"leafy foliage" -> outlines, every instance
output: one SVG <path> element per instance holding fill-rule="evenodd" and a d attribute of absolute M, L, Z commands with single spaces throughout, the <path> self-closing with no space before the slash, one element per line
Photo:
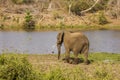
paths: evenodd
<path fill-rule="evenodd" d="M 108 21 L 103 11 L 101 11 L 96 14 L 91 15 L 89 18 L 90 21 L 97 24 L 102 25 L 109 23 L 108 22 Z"/>
<path fill-rule="evenodd" d="M 30 54 L 30 56 L 28 56 L 21 54 L 10 54 L 12 53 L 7 54 L 3 53 L 4 54 L 0 54 L 0 80 L 112 80 L 114 79 L 119 80 L 119 75 L 120 71 L 119 66 L 120 58 L 120 54 L 101 53 L 90 53 L 89 58 L 89 59 L 92 63 L 89 65 L 83 65 L 81 62 L 79 65 L 75 65 L 64 63 L 60 61 L 59 60 L 56 64 L 56 58 L 52 57 L 49 57 L 52 55 L 34 55 Z M 33 68 L 32 65 L 27 61 L 30 60 L 31 63 L 33 63 Z M 48 59 L 46 58 L 49 58 L 49 61 L 47 65 L 46 62 Z M 52 64 L 52 66 L 50 62 L 53 61 L 55 61 L 55 65 L 53 62 Z M 54 55 L 55 57 L 58 55 Z M 80 55 L 79 57 L 81 57 Z M 31 58 L 29 59 L 27 58 Z M 107 63 L 106 61 L 107 59 Z M 43 62 L 41 62 L 42 60 Z M 43 64 L 40 64 L 41 63 Z M 34 69 L 36 70 L 33 70 Z"/>
<path fill-rule="evenodd" d="M 94 0 L 76 0 L 78 1 L 73 1 L 72 7 L 71 10 L 72 12 L 78 15 L 81 15 L 80 12 L 87 9 L 91 7 L 95 2 Z M 93 12 L 101 10 L 104 10 L 108 1 L 109 0 L 102 0 L 102 1 L 95 5 L 96 6 L 92 8 L 89 12 Z"/>
<path fill-rule="evenodd" d="M 34 30 L 35 28 L 35 21 L 33 19 L 31 13 L 30 15 L 30 11 L 28 11 L 26 12 L 25 21 L 23 25 L 25 30 Z"/>
<path fill-rule="evenodd" d="M 75 2 L 74 3 L 72 6 L 71 11 L 76 14 L 78 15 L 82 15 L 79 13 L 83 10 L 87 9 L 87 8 L 91 6 L 85 1 L 87 0 L 79 0 Z"/>
<path fill-rule="evenodd" d="M 30 3 L 34 1 L 32 0 L 12 0 L 13 3 L 18 4 L 26 3 Z"/>
<path fill-rule="evenodd" d="M 18 54 L 1 54 L 0 57 L 0 80 L 34 80 L 35 79 L 36 80 L 37 78 L 37 76 L 35 72 L 33 71 L 32 66 L 26 59 L 26 57 L 17 55 Z"/>
<path fill-rule="evenodd" d="M 99 24 L 103 25 L 104 24 L 108 23 L 107 19 L 104 14 L 105 13 L 101 12 L 99 14 L 99 19 L 98 17 L 99 21 Z"/>

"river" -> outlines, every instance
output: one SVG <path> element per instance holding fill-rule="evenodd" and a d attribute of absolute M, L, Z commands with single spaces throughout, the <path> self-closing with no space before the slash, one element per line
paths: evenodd
<path fill-rule="evenodd" d="M 22 53 L 28 53 L 32 54 L 36 53 L 37 54 L 42 54 L 40 53 L 45 54 L 43 53 L 47 54 L 52 53 L 52 52 L 57 53 L 56 42 L 56 37 L 58 32 L 56 31 L 40 32 L 13 32 L 1 31 L 0 34 L 0 53 L 6 52 L 13 53 L 11 52 Z M 93 31 L 83 31 L 83 32 L 88 38 L 90 42 L 90 48 L 89 52 L 105 52 L 116 53 L 120 53 L 120 31 L 114 30 L 97 30 Z M 64 53 L 64 47 L 62 47 L 62 53 Z"/>

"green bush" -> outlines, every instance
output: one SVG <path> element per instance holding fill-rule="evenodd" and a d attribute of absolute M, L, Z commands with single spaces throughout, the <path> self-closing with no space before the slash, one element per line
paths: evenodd
<path fill-rule="evenodd" d="M 13 3 L 18 4 L 24 3 L 24 0 L 12 0 Z"/>
<path fill-rule="evenodd" d="M 4 25 L 2 24 L 0 24 L 0 30 L 4 30 Z"/>
<path fill-rule="evenodd" d="M 34 1 L 32 0 L 12 0 L 13 3 L 18 4 L 26 3 L 30 3 Z"/>
<path fill-rule="evenodd" d="M 104 25 L 102 24 L 107 24 L 108 22 L 108 21 L 103 12 L 99 12 L 99 17 L 98 15 L 99 23 L 99 24 Z"/>
<path fill-rule="evenodd" d="M 37 75 L 33 70 L 31 64 L 27 61 L 25 56 L 21 56 L 16 54 L 1 54 L 0 57 L 0 80 L 38 80 L 38 76 Z"/>
<path fill-rule="evenodd" d="M 26 14 L 25 19 L 25 23 L 24 21 L 23 26 L 24 30 L 34 30 L 35 28 L 35 21 L 33 19 L 32 14 L 31 16 L 30 11 L 27 11 Z"/>

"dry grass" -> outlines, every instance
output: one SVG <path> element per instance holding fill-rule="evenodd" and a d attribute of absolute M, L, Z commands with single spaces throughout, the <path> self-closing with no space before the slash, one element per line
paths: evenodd
<path fill-rule="evenodd" d="M 70 76 L 71 79 L 67 79 L 70 80 L 78 80 L 80 79 L 89 80 L 87 79 L 92 80 L 110 80 L 114 79 L 115 80 L 119 80 L 120 78 L 120 60 L 119 62 L 120 58 L 119 59 L 120 55 L 118 55 L 118 58 L 117 56 L 115 61 L 113 57 L 109 58 L 114 60 L 104 60 L 102 57 L 101 60 L 97 59 L 95 61 L 95 59 L 97 55 L 95 55 L 91 57 L 90 59 L 91 61 L 92 62 L 88 65 L 83 64 L 85 63 L 80 63 L 77 65 L 70 64 L 66 63 L 63 63 L 65 62 L 61 60 L 57 60 L 57 56 L 52 54 L 46 55 L 29 55 L 28 58 L 29 61 L 37 71 L 42 72 L 48 73 L 52 71 L 54 71 L 59 69 L 63 72 L 61 73 L 66 77 Z M 114 58 L 116 56 L 115 54 Z M 91 58 L 92 58 L 94 58 L 94 59 L 92 59 Z M 119 58 L 118 60 L 116 59 Z M 99 55 L 98 56 L 101 56 Z M 62 57 L 63 59 L 63 56 Z"/>
<path fill-rule="evenodd" d="M 89 55 L 89 59 L 91 63 L 88 65 L 86 65 L 83 63 L 82 62 L 77 65 L 65 63 L 64 62 L 62 59 L 63 57 L 64 59 L 64 55 L 63 54 L 61 59 L 62 60 L 57 60 L 57 55 L 55 54 L 24 54 L 8 53 L 4 53 L 0 55 L 0 80 L 12 80 L 17 78 L 18 80 L 33 80 L 34 77 L 34 80 L 119 80 L 120 78 L 120 54 L 101 53 L 94 53 Z M 83 59 L 82 56 L 79 56 L 81 60 Z M 29 75 L 31 76 L 28 77 L 28 75 Z M 26 78 L 25 76 L 27 76 L 27 79 Z M 74 55 L 70 56 L 73 57 L 73 56 Z M 9 70 L 9 75 L 8 73 Z M 12 72 L 11 70 L 12 68 Z M 24 73 L 25 72 L 27 73 Z"/>

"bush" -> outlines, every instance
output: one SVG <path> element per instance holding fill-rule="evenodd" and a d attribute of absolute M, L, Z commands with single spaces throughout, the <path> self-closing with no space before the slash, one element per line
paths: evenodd
<path fill-rule="evenodd" d="M 0 24 L 0 30 L 3 30 L 4 29 L 4 25 L 2 24 Z"/>
<path fill-rule="evenodd" d="M 12 0 L 13 3 L 18 4 L 26 3 L 30 3 L 34 1 L 32 0 Z"/>
<path fill-rule="evenodd" d="M 64 17 L 60 16 L 61 15 L 57 12 L 53 12 L 53 18 L 56 19 L 62 19 Z"/>
<path fill-rule="evenodd" d="M 97 24 L 103 25 L 108 23 L 108 21 L 105 15 L 104 16 L 104 12 L 100 11 L 102 12 L 100 12 L 96 14 L 91 15 L 89 18 L 90 21 Z"/>
<path fill-rule="evenodd" d="M 71 11 L 77 15 L 81 15 L 80 12 L 87 9 L 91 7 L 95 2 L 94 0 L 76 0 L 78 1 L 74 1 L 71 8 Z M 108 2 L 108 0 L 100 0 L 102 1 L 98 1 L 100 2 L 96 4 L 89 12 L 93 12 L 101 10 L 104 10 Z"/>
<path fill-rule="evenodd" d="M 33 19 L 31 13 L 30 15 L 30 11 L 27 11 L 26 14 L 25 18 L 25 22 L 23 24 L 24 30 L 34 30 L 35 28 L 35 21 Z"/>
<path fill-rule="evenodd" d="M 107 24 L 108 22 L 106 17 L 105 16 L 103 12 L 99 12 L 99 18 L 98 16 L 99 22 L 99 24 L 104 25 L 102 24 Z"/>
<path fill-rule="evenodd" d="M 24 0 L 12 0 L 12 2 L 16 4 L 20 4 L 24 2 Z"/>
<path fill-rule="evenodd" d="M 71 11 L 77 15 L 82 15 L 80 13 L 81 11 L 86 9 L 90 7 L 90 5 L 88 5 L 87 0 L 78 0 L 80 1 L 76 1 L 73 5 L 72 4 Z"/>
<path fill-rule="evenodd" d="M 0 80 L 39 80 L 37 79 L 37 75 L 33 70 L 31 64 L 26 60 L 25 56 L 21 56 L 16 54 L 1 54 L 0 57 Z"/>

